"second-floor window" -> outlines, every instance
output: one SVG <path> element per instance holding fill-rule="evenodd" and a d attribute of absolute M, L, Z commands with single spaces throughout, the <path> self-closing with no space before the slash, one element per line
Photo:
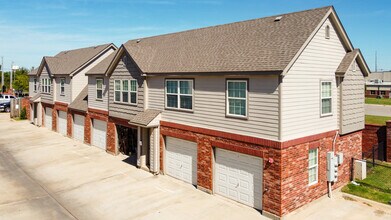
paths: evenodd
<path fill-rule="evenodd" d="M 333 115 L 332 114 L 332 85 L 331 81 L 322 81 L 321 84 L 321 116 Z"/>
<path fill-rule="evenodd" d="M 51 80 L 47 78 L 43 78 L 41 81 L 41 89 L 42 91 L 40 92 L 46 93 L 50 93 L 51 91 Z"/>
<path fill-rule="evenodd" d="M 37 79 L 35 78 L 34 78 L 34 92 L 37 92 L 37 85 L 38 87 L 37 83 Z"/>
<path fill-rule="evenodd" d="M 170 79 L 171 80 L 166 80 L 166 108 L 171 109 L 193 110 L 193 80 L 190 80 L 186 79 L 182 80 Z"/>
<path fill-rule="evenodd" d="M 60 78 L 60 95 L 65 95 L 65 78 Z"/>
<path fill-rule="evenodd" d="M 96 98 L 98 99 L 102 99 L 103 97 L 103 79 L 99 78 L 97 78 L 96 81 Z"/>
<path fill-rule="evenodd" d="M 137 104 L 137 81 L 133 79 L 131 80 L 115 80 L 114 83 L 115 83 L 114 90 L 115 90 L 114 95 L 114 101 L 117 102 L 128 103 L 133 104 Z"/>
<path fill-rule="evenodd" d="M 232 116 L 247 117 L 247 85 L 248 81 L 246 80 L 227 80 L 227 95 L 226 93 L 227 99 L 227 115 Z"/>

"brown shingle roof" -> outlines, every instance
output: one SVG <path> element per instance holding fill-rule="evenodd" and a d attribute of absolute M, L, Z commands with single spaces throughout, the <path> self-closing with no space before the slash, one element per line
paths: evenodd
<path fill-rule="evenodd" d="M 349 68 L 353 61 L 356 57 L 359 52 L 359 50 L 357 49 L 352 50 L 354 51 L 348 52 L 347 52 L 341 62 L 336 71 L 336 73 L 342 73 L 342 74 L 347 72 Z"/>
<path fill-rule="evenodd" d="M 144 73 L 205 72 L 281 71 L 285 68 L 299 50 L 332 7 L 326 7 L 299 12 L 251 20 L 175 33 L 152 37 L 144 38 L 140 40 L 131 40 L 124 44 L 124 47 Z M 282 16 L 281 21 L 275 21 L 276 16 Z"/>
<path fill-rule="evenodd" d="M 116 53 L 114 52 L 107 57 L 99 63 L 86 73 L 86 75 L 99 74 L 105 74 L 105 73 L 109 66 L 111 62 L 114 58 Z"/>
<path fill-rule="evenodd" d="M 91 47 L 76 49 L 75 50 L 63 51 L 59 53 L 53 57 L 44 57 L 50 71 L 54 75 L 64 74 L 68 75 L 70 74 L 82 66 L 94 57 L 113 44 L 105 44 L 103 45 L 95 46 Z"/>
<path fill-rule="evenodd" d="M 129 124 L 133 124 L 137 125 L 146 126 L 161 113 L 161 111 L 152 109 L 148 109 L 143 112 L 141 112 L 131 117 L 130 121 L 129 119 Z"/>
<path fill-rule="evenodd" d="M 72 109 L 81 111 L 86 112 L 88 108 L 88 86 L 86 86 L 75 99 L 68 107 Z"/>

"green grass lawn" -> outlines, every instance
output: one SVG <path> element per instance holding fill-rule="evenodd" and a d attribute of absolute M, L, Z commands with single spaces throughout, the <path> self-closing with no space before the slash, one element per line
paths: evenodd
<path fill-rule="evenodd" d="M 383 162 L 381 167 L 379 164 L 372 168 L 372 164 L 367 164 L 367 169 L 371 171 L 367 172 L 367 178 L 363 180 L 357 180 L 355 181 L 361 185 L 357 186 L 351 183 L 342 188 L 343 192 L 351 194 L 383 203 L 388 204 L 389 201 L 391 201 L 391 164 Z"/>
<path fill-rule="evenodd" d="M 391 105 L 391 99 L 389 98 L 384 98 L 380 99 L 374 98 L 365 98 L 365 103 L 368 104 L 372 104 L 387 105 Z"/>
<path fill-rule="evenodd" d="M 365 123 L 368 124 L 385 125 L 386 125 L 386 121 L 391 120 L 391 117 L 380 116 L 366 115 L 365 116 Z"/>

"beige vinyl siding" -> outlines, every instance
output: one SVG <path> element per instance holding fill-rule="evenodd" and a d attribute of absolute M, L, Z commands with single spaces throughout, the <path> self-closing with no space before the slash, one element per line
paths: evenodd
<path fill-rule="evenodd" d="M 337 102 L 337 92 L 335 72 L 346 52 L 330 21 L 326 20 L 291 68 L 283 79 L 282 87 L 281 114 L 281 140 L 284 141 L 338 129 Z M 332 81 L 332 116 L 320 117 L 320 84 L 321 80 Z M 330 25 L 330 39 L 325 39 L 325 26 Z"/>
<path fill-rule="evenodd" d="M 164 91 L 165 78 L 161 76 L 152 76 L 148 78 L 149 108 L 162 110 L 162 121 L 166 121 L 181 124 L 198 127 L 233 133 L 238 134 L 274 140 L 278 140 L 278 116 L 279 112 L 278 107 L 278 76 L 243 76 L 240 78 L 248 78 L 249 82 L 248 86 L 249 90 L 248 97 L 248 120 L 226 117 L 226 78 L 223 76 L 193 76 L 187 77 L 194 79 L 194 101 L 193 112 L 186 112 L 174 110 L 165 110 L 165 89 Z"/>
<path fill-rule="evenodd" d="M 40 84 L 39 83 L 39 78 L 36 76 L 29 76 L 29 96 L 32 97 L 38 93 Z M 37 81 L 37 91 L 34 91 L 34 79 L 38 80 Z"/>
<path fill-rule="evenodd" d="M 75 101 L 74 100 L 87 85 L 88 83 L 88 76 L 85 75 L 86 73 L 102 61 L 112 53 L 115 51 L 112 48 L 107 51 L 96 58 L 92 61 L 83 69 L 73 76 L 71 83 L 71 101 Z"/>
<path fill-rule="evenodd" d="M 125 119 L 129 119 L 129 117 L 138 113 L 144 111 L 144 77 L 142 77 L 140 72 L 132 61 L 124 56 L 118 64 L 110 78 L 109 83 L 109 115 L 113 117 L 121 118 Z M 132 79 L 136 79 L 138 88 L 137 93 L 137 105 L 122 103 L 118 103 L 114 102 L 114 81 L 117 79 L 125 79 L 129 80 Z"/>
<path fill-rule="evenodd" d="M 342 82 L 342 89 L 341 104 L 342 108 L 341 123 L 341 134 L 344 134 L 364 129 L 365 123 L 365 116 L 364 99 L 365 93 L 364 86 L 365 80 L 362 73 L 357 65 L 356 71 L 353 71 L 352 67 L 345 74 L 344 78 Z M 356 62 L 354 62 L 352 66 L 353 66 Z"/>
<path fill-rule="evenodd" d="M 62 102 L 64 103 L 68 103 L 68 105 L 71 101 L 71 89 L 70 82 L 71 80 L 69 76 L 64 76 L 56 75 L 55 79 L 56 87 L 56 101 Z M 65 90 L 63 95 L 61 95 L 60 79 L 62 78 L 65 78 Z"/>
<path fill-rule="evenodd" d="M 53 95 L 55 86 L 54 85 L 54 80 L 50 77 L 48 72 L 46 68 L 47 67 L 44 67 L 41 74 L 39 79 L 40 83 L 40 90 L 41 88 L 41 82 L 42 78 L 48 78 L 52 80 L 51 92 L 49 93 L 43 93 L 41 90 L 41 100 L 45 102 L 53 102 Z"/>
<path fill-rule="evenodd" d="M 88 107 L 91 108 L 104 110 L 108 110 L 108 95 L 109 89 L 108 85 L 109 81 L 109 78 L 104 76 L 105 75 L 91 75 L 89 76 L 88 77 Z M 103 79 L 103 88 L 102 100 L 97 100 L 96 95 L 96 79 L 99 78 Z"/>

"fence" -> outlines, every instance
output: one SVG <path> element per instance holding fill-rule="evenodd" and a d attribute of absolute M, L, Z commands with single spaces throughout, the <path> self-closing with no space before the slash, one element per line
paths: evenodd
<path fill-rule="evenodd" d="M 30 107 L 28 98 L 18 98 L 16 99 L 11 99 L 10 106 L 10 117 L 13 118 L 17 118 L 21 116 L 23 109 L 25 110 L 25 113 L 24 113 L 27 120 L 29 117 L 29 109 L 30 111 L 29 105 Z"/>
<path fill-rule="evenodd" d="M 366 124 L 363 131 L 362 144 L 362 157 L 367 159 L 376 160 L 387 161 L 391 162 L 391 121 L 387 121 L 385 125 L 380 125 Z"/>

